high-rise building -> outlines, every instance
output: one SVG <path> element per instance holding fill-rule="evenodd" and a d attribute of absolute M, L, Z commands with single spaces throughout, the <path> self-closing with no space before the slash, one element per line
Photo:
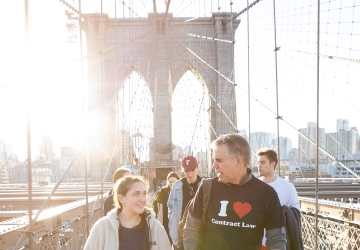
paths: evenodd
<path fill-rule="evenodd" d="M 340 129 L 338 132 L 330 133 L 326 134 L 326 150 L 332 155 L 341 160 L 350 153 L 351 154 L 355 154 L 357 151 L 357 144 L 358 132 L 356 127 L 353 127 L 349 129 L 351 130 L 344 130 Z"/>
<path fill-rule="evenodd" d="M 40 155 L 41 157 L 45 157 L 45 160 L 48 160 L 54 156 L 53 149 L 52 140 L 50 136 L 51 135 L 43 135 L 41 142 L 40 149 Z"/>
<path fill-rule="evenodd" d="M 281 161 L 290 161 L 291 159 L 292 142 L 290 138 L 280 136 L 280 150 L 276 150 L 281 153 L 280 154 L 278 153 L 280 155 Z M 278 146 L 278 140 L 277 136 L 274 140 L 273 138 L 273 143 L 272 143 L 276 149 Z"/>
<path fill-rule="evenodd" d="M 312 143 L 316 143 L 316 133 L 317 129 L 316 126 L 316 122 L 308 122 L 307 124 L 307 128 L 302 128 L 298 130 L 301 134 L 303 134 L 306 138 L 300 135 L 298 137 L 298 163 L 310 163 L 314 164 L 316 161 L 316 146 Z M 325 128 L 319 128 L 319 146 L 325 150 L 326 144 Z M 325 155 L 320 151 L 319 154 L 319 161 L 323 163 L 326 159 Z"/>
<path fill-rule="evenodd" d="M 290 156 L 291 157 L 290 160 L 290 164 L 293 165 L 298 165 L 298 150 L 297 148 L 293 148 L 291 151 Z"/>
<path fill-rule="evenodd" d="M 274 144 L 274 141 L 275 135 L 267 132 L 255 132 L 250 134 L 250 146 L 252 150 L 251 165 L 257 165 L 257 158 L 255 153 L 260 149 L 265 147 L 272 148 L 276 148 L 277 145 Z"/>
<path fill-rule="evenodd" d="M 338 132 L 342 130 L 347 131 L 349 130 L 349 120 L 347 119 L 342 119 L 338 118 L 337 121 L 336 133 L 337 132 Z"/>

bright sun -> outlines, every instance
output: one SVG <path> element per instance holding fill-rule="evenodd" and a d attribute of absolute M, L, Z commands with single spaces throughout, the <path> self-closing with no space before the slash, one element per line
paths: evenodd
<path fill-rule="evenodd" d="M 0 129 L 0 138 L 13 146 L 13 152 L 18 155 L 20 159 L 26 158 L 26 118 L 29 112 L 31 119 L 33 155 L 39 155 L 40 140 L 43 135 L 50 134 L 54 143 L 58 145 L 54 149 L 64 146 L 68 146 L 77 140 L 76 136 L 78 132 L 74 120 L 80 120 L 82 98 L 81 91 L 82 87 L 80 77 L 79 62 L 74 63 L 74 55 L 66 42 L 67 36 L 66 31 L 64 9 L 61 4 L 50 4 L 45 1 L 30 1 L 29 23 L 30 31 L 28 47 L 25 41 L 24 17 L 12 20 L 12 25 L 6 25 L 4 32 L 11 35 L 11 39 L 1 41 L 2 53 L 0 61 L 0 68 L 5 69 L 0 76 L 0 114 L 1 118 Z M 24 9 L 22 1 L 16 6 L 19 12 Z"/>

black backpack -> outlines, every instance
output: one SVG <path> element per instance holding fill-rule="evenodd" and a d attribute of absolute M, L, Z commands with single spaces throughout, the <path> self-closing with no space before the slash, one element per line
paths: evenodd
<path fill-rule="evenodd" d="M 206 218 L 206 213 L 208 206 L 210 198 L 212 186 L 212 179 L 208 178 L 203 178 L 202 180 L 203 192 L 203 197 L 202 208 L 203 212 L 202 217 L 202 225 L 201 229 L 199 233 L 199 239 L 198 244 L 201 244 L 202 240 L 202 233 Z M 178 230 L 178 239 L 177 250 L 184 250 L 183 239 L 183 232 L 186 222 L 187 214 L 188 216 L 190 206 L 194 199 L 193 197 L 188 203 L 184 211 L 184 213 L 180 222 L 179 221 Z"/>

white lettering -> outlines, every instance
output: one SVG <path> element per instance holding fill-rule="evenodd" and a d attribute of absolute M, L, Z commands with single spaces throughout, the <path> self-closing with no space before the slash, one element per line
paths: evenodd
<path fill-rule="evenodd" d="M 252 229 L 256 227 L 256 225 L 248 224 L 247 224 L 243 222 L 230 222 L 223 220 L 225 221 L 219 221 L 213 218 L 212 220 L 211 218 L 211 222 L 214 224 L 227 226 L 236 227 L 248 228 L 252 228 Z"/>
<path fill-rule="evenodd" d="M 226 217 L 227 216 L 226 212 L 227 204 L 230 202 L 228 201 L 220 201 L 221 205 L 220 211 L 218 215 L 222 217 Z"/>
<path fill-rule="evenodd" d="M 191 160 L 186 160 L 186 165 L 188 165 L 190 161 Z"/>

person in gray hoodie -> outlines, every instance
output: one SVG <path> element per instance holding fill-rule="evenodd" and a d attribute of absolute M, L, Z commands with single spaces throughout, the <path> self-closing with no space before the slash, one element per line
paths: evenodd
<path fill-rule="evenodd" d="M 115 250 L 163 250 L 171 249 L 170 243 L 165 230 L 161 224 L 155 217 L 155 213 L 151 209 L 146 207 L 146 201 L 147 189 L 142 178 L 138 176 L 126 176 L 117 182 L 114 189 L 114 201 L 117 205 L 108 214 L 97 221 L 93 226 L 84 248 L 86 250 L 114 249 Z"/>

